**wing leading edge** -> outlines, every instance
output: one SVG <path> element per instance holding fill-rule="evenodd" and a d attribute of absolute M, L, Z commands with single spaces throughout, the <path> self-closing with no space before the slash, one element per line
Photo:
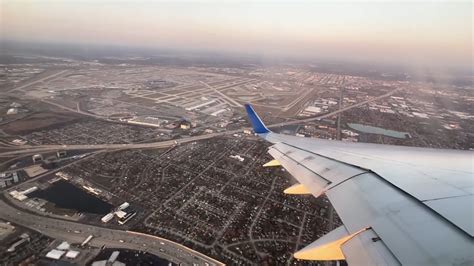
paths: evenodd
<path fill-rule="evenodd" d="M 299 184 L 284 190 L 290 194 L 306 194 L 310 193 L 316 197 L 325 194 L 339 215 L 344 225 L 329 233 L 296 253 L 295 258 L 313 260 L 335 260 L 346 259 L 349 264 L 358 265 L 371 265 L 375 264 L 392 265 L 472 265 L 474 261 L 474 244 L 473 231 L 474 207 L 473 152 L 427 149 L 373 144 L 349 143 L 296 137 L 273 133 L 264 124 L 249 104 L 245 106 L 255 132 L 260 136 L 274 144 L 269 149 L 269 153 L 276 161 L 272 165 L 281 165 L 298 180 Z"/>

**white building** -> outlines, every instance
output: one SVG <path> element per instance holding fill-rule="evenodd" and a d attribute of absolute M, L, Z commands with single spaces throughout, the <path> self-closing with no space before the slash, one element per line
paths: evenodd
<path fill-rule="evenodd" d="M 108 214 L 101 218 L 101 221 L 104 223 L 106 223 L 110 221 L 114 216 L 114 214 L 112 213 L 108 213 Z"/>
<path fill-rule="evenodd" d="M 12 108 L 8 109 L 6 114 L 9 115 L 13 115 L 18 113 L 18 109 L 16 108 Z"/>
<path fill-rule="evenodd" d="M 121 204 L 118 208 L 119 210 L 123 210 L 130 206 L 131 205 L 127 202 L 125 202 Z"/>
<path fill-rule="evenodd" d="M 50 251 L 46 254 L 46 257 L 51 259 L 58 260 L 67 252 L 63 251 L 54 249 Z"/>
<path fill-rule="evenodd" d="M 236 159 L 240 161 L 241 162 L 245 161 L 244 160 L 244 158 L 239 155 L 230 155 L 230 158 Z"/>
<path fill-rule="evenodd" d="M 78 256 L 80 252 L 79 251 L 69 250 L 66 254 L 65 256 L 70 259 L 74 259 Z"/>

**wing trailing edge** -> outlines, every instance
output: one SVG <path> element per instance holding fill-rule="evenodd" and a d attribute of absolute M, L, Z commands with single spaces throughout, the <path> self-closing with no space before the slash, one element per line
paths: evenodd
<path fill-rule="evenodd" d="M 301 192 L 309 192 L 316 197 L 325 194 L 333 206 L 344 225 L 295 253 L 294 258 L 306 260 L 338 260 L 344 258 L 349 264 L 358 265 L 474 265 L 472 223 L 472 190 L 472 152 L 428 149 L 363 143 L 349 143 L 319 139 L 305 138 L 274 133 L 267 128 L 249 104 L 245 106 L 255 132 L 261 137 L 274 144 L 269 149 L 268 153 L 300 183 L 287 190 L 293 194 L 307 194 Z"/>

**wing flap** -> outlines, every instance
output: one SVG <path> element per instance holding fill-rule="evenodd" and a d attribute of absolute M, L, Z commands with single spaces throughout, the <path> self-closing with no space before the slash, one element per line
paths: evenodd
<path fill-rule="evenodd" d="M 394 256 L 404 265 L 449 265 L 455 262 L 461 264 L 474 263 L 474 255 L 469 251 L 474 248 L 474 244 L 471 238 L 434 211 L 406 193 L 393 186 L 373 173 L 364 173 L 348 180 L 341 184 L 328 190 L 326 194 L 339 215 L 349 233 L 353 233 L 365 227 L 371 227 L 376 233 Z"/>
<path fill-rule="evenodd" d="M 344 227 L 345 226 L 340 226 L 307 246 L 303 249 L 295 253 L 295 258 L 299 259 L 324 260 L 344 260 L 345 258 L 342 252 L 341 247 L 344 242 L 348 240 L 351 236 Z"/>
<path fill-rule="evenodd" d="M 390 260 L 394 265 L 401 264 L 411 264 L 415 262 L 419 265 L 432 264 L 449 264 L 455 261 L 464 262 L 473 262 L 474 258 L 469 252 L 470 248 L 474 248 L 472 240 L 465 234 L 416 198 L 399 189 L 371 171 L 320 155 L 284 142 L 279 142 L 269 148 L 269 153 L 303 185 L 316 197 L 325 193 L 333 205 L 344 224 L 348 234 L 354 234 L 364 228 L 370 227 L 372 231 L 371 235 L 377 235 L 381 242 L 370 245 L 365 234 L 357 237 L 343 245 L 342 251 L 348 262 L 359 262 L 364 261 L 368 264 L 375 264 Z M 436 241 L 440 237 L 428 232 L 439 232 L 443 231 L 447 233 L 443 239 L 449 246 L 439 245 Z M 364 245 L 364 254 L 360 249 Z"/>
<path fill-rule="evenodd" d="M 298 148 L 284 143 L 277 143 L 269 148 L 269 153 L 302 184 L 311 191 L 312 194 L 316 197 L 320 196 L 324 191 L 350 178 L 366 172 L 366 170 L 344 164 Z"/>
<path fill-rule="evenodd" d="M 315 196 L 325 193 L 344 224 L 345 235 L 354 236 L 340 244 L 340 250 L 349 263 L 368 265 L 376 264 L 435 265 L 474 265 L 474 241 L 472 229 L 474 180 L 472 162 L 474 157 L 472 152 L 428 149 L 370 144 L 348 143 L 275 134 L 262 126 L 262 122 L 251 108 L 247 108 L 256 133 L 273 144 L 268 151 L 292 175 Z M 359 234 L 364 228 L 371 228 Z"/>
<path fill-rule="evenodd" d="M 296 177 L 298 181 L 306 187 L 311 193 L 313 195 L 317 197 L 323 193 L 325 189 L 330 183 L 330 182 L 317 174 L 310 169 L 302 166 L 289 155 L 293 152 L 290 150 L 280 150 L 276 147 L 271 147 L 269 152 L 275 159 L 279 161 L 282 166 L 291 174 Z"/>
<path fill-rule="evenodd" d="M 358 234 L 346 242 L 341 246 L 341 249 L 346 258 L 346 260 L 351 262 L 351 265 L 402 265 L 388 248 L 385 244 L 383 240 L 377 235 L 373 229 L 370 228 Z"/>

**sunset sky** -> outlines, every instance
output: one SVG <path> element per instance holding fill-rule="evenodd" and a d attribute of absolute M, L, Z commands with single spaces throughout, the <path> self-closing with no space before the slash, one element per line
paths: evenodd
<path fill-rule="evenodd" d="M 73 0 L 63 1 L 46 0 L 42 1 L 2 0 L 0 4 L 0 23 L 2 40 L 103 44 L 115 44 L 154 48 L 165 48 L 258 54 L 269 56 L 290 56 L 312 58 L 325 58 L 404 62 L 412 64 L 435 64 L 470 65 L 472 61 L 472 5 L 470 1 L 461 2 L 457 1 L 441 2 L 377 1 L 368 2 L 356 1 L 349 2 L 335 1 L 185 1 L 145 1 Z"/>

